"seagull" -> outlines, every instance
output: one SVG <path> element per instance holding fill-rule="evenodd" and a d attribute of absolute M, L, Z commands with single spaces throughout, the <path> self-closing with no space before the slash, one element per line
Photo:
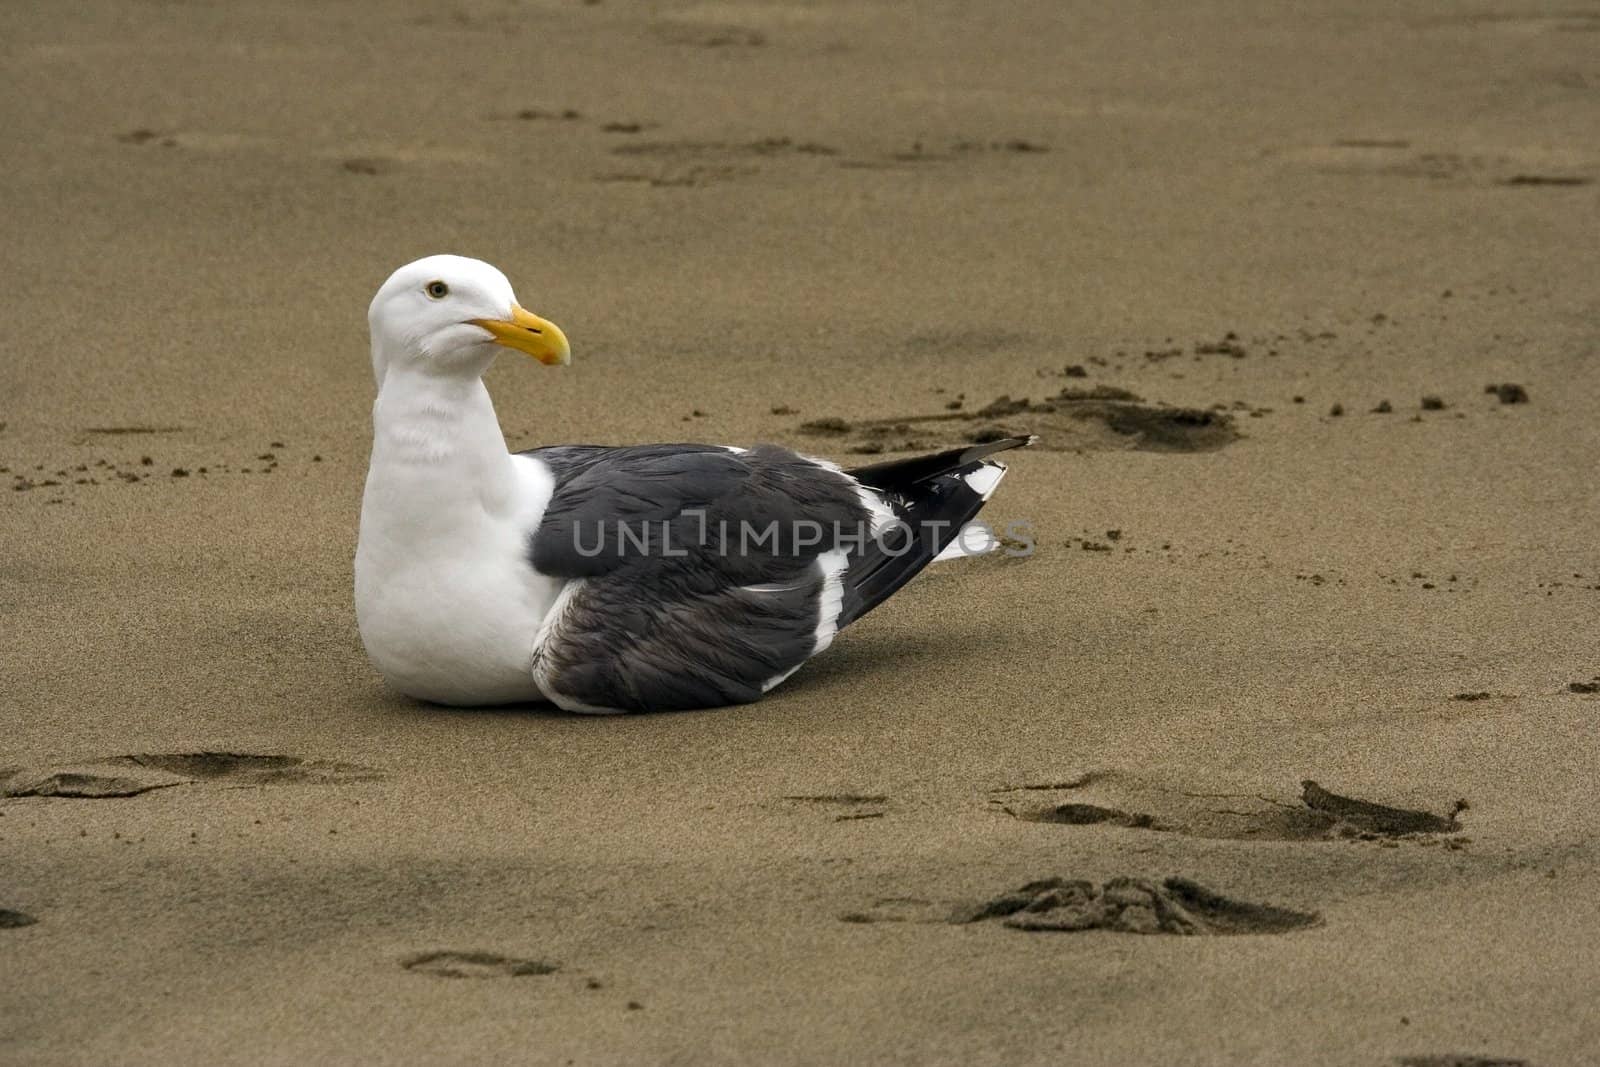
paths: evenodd
<path fill-rule="evenodd" d="M 423 701 L 459 707 L 544 702 L 578 714 L 718 708 L 757 700 L 830 645 L 838 631 L 879 605 L 933 560 L 997 548 L 997 538 L 973 519 L 1007 470 L 989 456 L 1033 442 L 1023 436 L 847 470 L 774 444 L 553 445 L 509 453 L 482 376 L 508 347 L 553 367 L 570 363 L 569 340 L 557 325 L 522 308 L 503 272 L 477 259 L 437 254 L 400 267 L 377 291 L 368 314 L 377 397 L 373 409 L 373 441 L 354 564 L 354 596 L 360 635 L 372 665 L 394 690 Z"/>

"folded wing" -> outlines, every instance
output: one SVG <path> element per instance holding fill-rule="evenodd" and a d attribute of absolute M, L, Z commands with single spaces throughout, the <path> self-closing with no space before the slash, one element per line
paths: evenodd
<path fill-rule="evenodd" d="M 987 496 L 969 485 L 973 472 L 998 466 L 969 450 L 846 471 L 771 444 L 744 450 L 686 444 L 630 447 L 560 446 L 522 453 L 550 469 L 556 488 L 529 546 L 529 562 L 543 574 L 569 580 L 536 641 L 534 674 L 543 691 L 558 705 L 576 711 L 635 711 L 706 707 L 753 701 L 830 643 L 836 630 L 882 602 L 950 543 Z"/>

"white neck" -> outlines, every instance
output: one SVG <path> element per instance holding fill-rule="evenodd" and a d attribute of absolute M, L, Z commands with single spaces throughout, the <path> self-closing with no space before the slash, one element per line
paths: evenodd
<path fill-rule="evenodd" d="M 395 687 L 413 696 L 453 704 L 482 704 L 532 700 L 541 695 L 530 671 L 533 643 L 562 583 L 538 574 L 527 562 L 528 532 L 536 527 L 551 496 L 553 480 L 543 465 L 508 455 L 487 389 L 478 375 L 432 376 L 414 367 L 389 366 L 373 408 L 374 434 L 354 567 L 356 611 L 362 639 L 374 664 Z"/>
<path fill-rule="evenodd" d="M 374 432 L 371 474 L 389 482 L 430 482 L 426 495 L 416 502 L 423 507 L 438 507 L 441 495 L 474 497 L 491 512 L 510 505 L 517 478 L 488 392 L 481 378 L 473 375 L 443 377 L 401 366 L 390 366 L 387 371 L 373 409 Z"/>

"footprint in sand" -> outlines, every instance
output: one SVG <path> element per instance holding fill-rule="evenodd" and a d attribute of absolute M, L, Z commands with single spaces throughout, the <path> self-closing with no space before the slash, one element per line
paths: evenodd
<path fill-rule="evenodd" d="M 1499 184 L 1517 187 L 1580 187 L 1592 184 L 1594 180 L 1588 176 L 1574 175 L 1529 174 L 1517 174 L 1499 180 Z"/>
<path fill-rule="evenodd" d="M 1528 1061 L 1512 1058 L 1447 1053 L 1401 1056 L 1394 1061 L 1399 1067 L 1531 1067 Z"/>
<path fill-rule="evenodd" d="M 1158 883 L 1147 879 L 1120 876 L 1098 887 L 1087 881 L 1052 878 L 1036 881 L 954 914 L 950 923 L 973 923 L 997 919 L 1008 928 L 1032 932 L 1077 932 L 1097 930 L 1139 934 L 1208 935 L 1279 934 L 1320 924 L 1319 914 L 1242 901 L 1222 895 L 1187 879 L 1170 877 Z"/>
<path fill-rule="evenodd" d="M 1458 800 L 1449 815 L 1385 805 L 1333 793 L 1310 779 L 1302 782 L 1299 803 L 1258 794 L 1186 790 L 1118 772 L 1092 772 L 1070 781 L 1003 787 L 990 802 L 1020 820 L 1068 826 L 1108 825 L 1218 839 L 1300 841 L 1423 837 L 1460 832 L 1459 815 L 1468 805 Z M 1031 794 L 1056 794 L 1042 803 L 1026 798 Z"/>
<path fill-rule="evenodd" d="M 1013 137 L 1000 139 L 980 140 L 957 140 L 938 147 L 921 141 L 913 141 L 908 146 L 888 153 L 883 159 L 890 163 L 935 163 L 951 161 L 958 158 L 985 155 L 1031 154 L 1050 152 L 1050 146 L 1040 141 Z M 875 163 L 881 165 L 883 161 L 862 160 L 849 162 L 853 166 L 871 166 Z"/>
<path fill-rule="evenodd" d="M 761 172 L 751 161 L 787 156 L 830 156 L 838 154 L 834 148 L 815 142 L 797 142 L 787 137 L 770 137 L 747 142 L 700 141 L 689 140 L 631 142 L 614 147 L 611 153 L 651 166 L 599 175 L 595 180 L 603 182 L 639 182 L 659 187 L 668 186 L 693 187 L 752 176 Z"/>
<path fill-rule="evenodd" d="M 614 172 L 598 175 L 593 179 L 600 183 L 635 183 L 658 188 L 695 188 L 739 179 L 757 173 L 756 168 L 733 166 L 697 166 L 684 167 L 669 166 L 648 172 L 635 171 Z"/>
<path fill-rule="evenodd" d="M 844 822 L 883 818 L 887 814 L 886 807 L 889 799 L 887 795 L 873 794 L 808 794 L 804 795 L 786 795 L 782 799 L 793 804 L 835 809 L 834 822 Z"/>
<path fill-rule="evenodd" d="M 948 922 L 948 911 L 934 901 L 919 897 L 901 896 L 879 898 L 866 908 L 842 913 L 837 917 L 842 922 L 860 924 L 895 922 Z"/>
<path fill-rule="evenodd" d="M 462 951 L 442 950 L 416 954 L 401 961 L 401 966 L 408 971 L 446 978 L 498 978 L 549 975 L 559 970 L 559 964 L 533 959 L 520 959 L 482 951 Z"/>
<path fill-rule="evenodd" d="M 1477 181 L 1511 187 L 1582 187 L 1594 182 L 1595 159 L 1575 152 L 1554 150 L 1515 150 L 1498 153 L 1469 153 L 1440 148 L 1417 147 L 1407 140 L 1378 138 L 1350 138 L 1323 144 L 1283 149 L 1276 153 L 1280 159 L 1328 174 L 1414 178 L 1448 181 Z"/>
<path fill-rule="evenodd" d="M 995 920 L 1011 929 L 1032 932 L 1081 932 L 1095 930 L 1135 934 L 1208 935 L 1279 934 L 1321 924 L 1320 914 L 1233 899 L 1184 878 L 1170 877 L 1160 881 L 1134 877 L 1118 877 L 1099 885 L 1086 881 L 1054 877 L 1034 881 L 984 901 L 954 907 L 920 897 L 889 897 L 876 899 L 870 907 L 838 915 L 840 921 L 857 924 L 892 923 L 931 923 L 965 925 Z"/>
<path fill-rule="evenodd" d="M 115 136 L 118 141 L 126 144 L 139 145 L 149 144 L 153 142 L 165 147 L 177 147 L 177 142 L 174 136 L 170 133 L 147 128 L 138 128 Z"/>
<path fill-rule="evenodd" d="M 1045 877 L 950 917 L 951 923 L 979 923 L 997 918 L 1004 927 L 1032 932 L 1081 933 L 1090 929 L 1105 929 L 1125 934 L 1281 934 L 1323 923 L 1319 914 L 1235 900 L 1184 878 L 1167 878 L 1159 883 L 1142 878 L 1113 878 L 1101 887 L 1090 882 Z"/>
<path fill-rule="evenodd" d="M 652 28 L 653 35 L 665 44 L 718 49 L 724 48 L 743 49 L 764 47 L 768 42 L 766 34 L 759 30 L 735 24 L 701 23 L 682 21 L 660 23 Z"/>
<path fill-rule="evenodd" d="M 410 165 L 464 167 L 490 163 L 493 157 L 478 151 L 442 144 L 398 142 L 343 143 L 335 147 L 318 147 L 255 134 L 224 131 L 188 130 L 165 130 L 142 127 L 116 135 L 117 141 L 134 146 L 156 146 L 193 152 L 227 155 L 254 154 L 333 160 L 347 173 L 371 176 L 393 173 Z"/>
<path fill-rule="evenodd" d="M 362 157 L 346 159 L 341 164 L 342 169 L 350 173 L 371 176 L 375 176 L 392 172 L 396 168 L 392 161 L 379 158 L 372 158 Z"/>
<path fill-rule="evenodd" d="M 492 112 L 485 116 L 489 121 L 504 121 L 508 120 L 525 121 L 547 121 L 574 122 L 582 119 L 582 113 L 572 108 L 548 108 L 526 107 L 512 112 Z"/>
<path fill-rule="evenodd" d="M 226 131 L 186 130 L 166 130 L 142 127 L 116 135 L 117 140 L 125 144 L 140 146 L 154 145 L 165 148 L 177 148 L 190 151 L 227 154 L 242 151 L 270 150 L 277 145 L 273 139 L 260 135 Z"/>
<path fill-rule="evenodd" d="M 1110 386 L 1068 387 L 1039 401 L 1002 396 L 974 411 L 956 410 L 872 419 L 854 423 L 832 417 L 810 419 L 797 428 L 807 436 L 847 438 L 843 451 L 860 454 L 927 450 L 1029 435 L 1038 436 L 1035 447 L 1050 451 L 1132 450 L 1168 453 L 1214 452 L 1242 438 L 1231 414 L 1223 411 L 1193 409 L 1148 402 L 1130 391 Z"/>
<path fill-rule="evenodd" d="M 1482 160 L 1449 152 L 1414 150 L 1411 142 L 1403 139 L 1369 138 L 1353 138 L 1334 141 L 1328 144 L 1300 146 L 1277 152 L 1279 158 L 1328 174 L 1381 175 L 1442 179 L 1458 177 L 1469 169 L 1482 165 Z"/>
<path fill-rule="evenodd" d="M 202 752 L 190 753 L 124 755 L 51 766 L 0 768 L 0 797 L 18 798 L 27 797 L 100 798 L 128 797 L 155 790 L 201 783 L 212 783 L 232 787 L 246 787 L 279 784 L 329 784 L 382 779 L 382 772 L 356 764 L 283 755 Z"/>
<path fill-rule="evenodd" d="M 838 154 L 836 149 L 822 143 L 806 141 L 797 142 L 787 137 L 768 137 L 746 142 L 702 141 L 687 140 L 634 142 L 620 145 L 612 149 L 612 155 L 670 159 L 693 159 L 747 157 L 772 157 L 790 155 L 830 156 Z"/>
<path fill-rule="evenodd" d="M 1551 33 L 1585 33 L 1600 32 L 1600 13 L 1577 11 L 1545 13 L 1520 13 L 1480 11 L 1435 15 L 1412 20 L 1418 28 L 1480 30 L 1527 35 Z"/>
<path fill-rule="evenodd" d="M 148 435 L 175 434 L 185 432 L 185 428 L 177 426 L 147 426 L 134 425 L 130 426 L 109 426 L 89 427 L 82 430 L 83 434 L 101 436 Z"/>
<path fill-rule="evenodd" d="M 344 145 L 337 149 L 316 152 L 317 157 L 338 161 L 340 168 L 346 172 L 360 175 L 375 176 L 397 172 L 411 165 L 428 166 L 471 167 L 491 162 L 491 157 L 483 153 L 447 145 L 392 142 L 370 142 L 356 145 Z M 354 148 L 356 154 L 347 154 Z"/>

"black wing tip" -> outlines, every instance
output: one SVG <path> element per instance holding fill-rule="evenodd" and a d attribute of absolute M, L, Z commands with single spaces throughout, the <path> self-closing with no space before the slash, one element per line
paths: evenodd
<path fill-rule="evenodd" d="M 1040 440 L 1039 434 L 1028 434 L 979 443 L 970 448 L 966 454 L 968 462 L 973 462 L 998 453 L 1032 446 Z"/>
<path fill-rule="evenodd" d="M 897 489 L 926 482 L 984 461 L 987 457 L 1010 450 L 1031 446 L 1040 439 L 1032 434 L 974 443 L 939 452 L 892 460 L 849 469 L 845 472 L 864 484 L 881 489 Z"/>
<path fill-rule="evenodd" d="M 983 468 L 1006 470 L 1002 463 L 977 461 L 939 476 L 922 479 L 899 490 L 906 496 L 895 508 L 916 542 L 914 550 L 883 551 L 879 546 L 869 546 L 864 556 L 854 560 L 845 574 L 845 598 L 837 625 L 841 630 L 885 601 L 922 570 L 961 533 L 967 523 L 984 507 L 987 498 L 968 483 L 965 476 Z"/>

